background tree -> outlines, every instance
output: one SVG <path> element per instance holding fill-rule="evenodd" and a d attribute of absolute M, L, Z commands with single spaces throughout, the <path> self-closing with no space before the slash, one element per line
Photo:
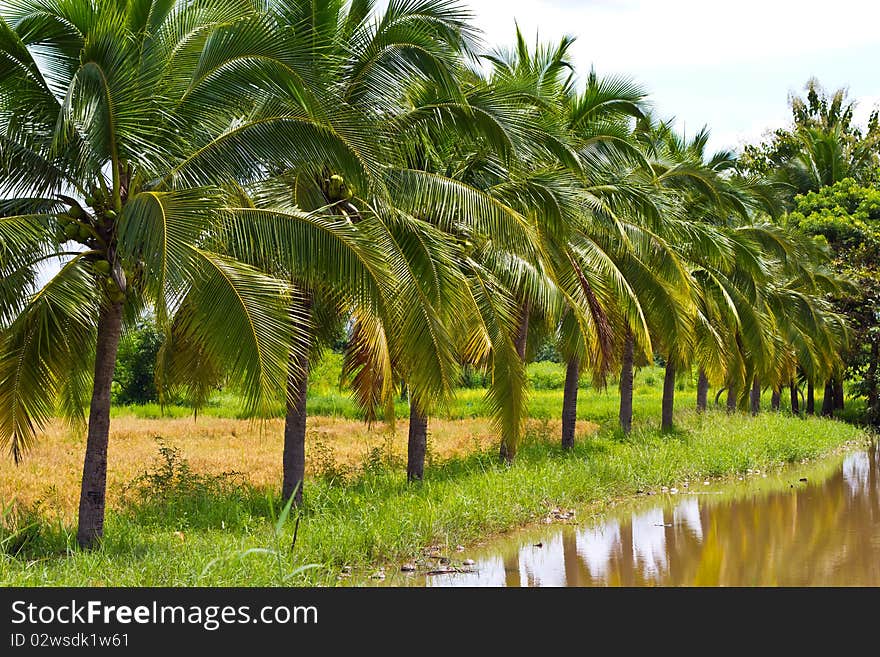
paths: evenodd
<path fill-rule="evenodd" d="M 741 158 L 743 168 L 755 174 L 778 178 L 789 186 L 787 199 L 790 204 L 795 194 L 814 191 L 848 177 L 864 182 L 871 178 L 880 161 L 878 151 L 880 140 L 880 116 L 876 109 L 870 114 L 866 128 L 854 123 L 855 101 L 849 100 L 847 89 L 841 88 L 829 94 L 816 79 L 810 79 L 804 87 L 805 96 L 789 95 L 789 103 L 792 113 L 792 121 L 788 127 L 778 129 L 762 142 L 745 146 Z"/>
<path fill-rule="evenodd" d="M 877 109 L 872 110 L 865 127 L 854 123 L 855 102 L 849 99 L 845 88 L 828 94 L 814 78 L 807 83 L 805 97 L 791 96 L 792 121 L 789 127 L 778 130 L 762 143 L 745 147 L 743 164 L 751 170 L 774 176 L 786 184 L 788 209 L 792 211 L 791 226 L 800 227 L 804 218 L 803 230 L 809 235 L 824 235 L 835 254 L 835 271 L 854 282 L 859 290 L 837 297 L 836 309 L 845 314 L 854 330 L 852 348 L 846 355 L 848 372 L 838 371 L 826 381 L 819 381 L 828 391 L 825 413 L 832 413 L 843 406 L 843 377 L 857 377 L 856 393 L 870 397 L 876 369 L 870 370 L 870 355 L 874 339 L 871 327 L 877 324 L 869 308 L 875 298 L 873 290 L 872 239 L 868 238 L 864 250 L 851 250 L 847 244 L 846 233 L 863 234 L 865 219 L 871 216 L 870 203 L 861 206 L 862 198 L 876 188 L 880 161 L 880 122 Z M 807 376 L 807 408 L 812 412 L 815 380 Z M 876 412 L 869 401 L 868 416 L 875 422 Z M 864 191 L 848 194 L 855 187 L 859 187 Z"/>
<path fill-rule="evenodd" d="M 876 425 L 880 422 L 880 409 L 878 397 L 880 350 L 880 217 L 880 190 L 873 186 L 861 186 L 853 179 L 847 178 L 831 186 L 795 197 L 795 209 L 787 219 L 792 226 L 828 245 L 833 253 L 833 269 L 851 284 L 833 296 L 835 308 L 845 315 L 852 330 L 851 347 L 845 356 L 847 365 L 846 376 L 856 382 L 851 392 L 866 399 L 868 421 Z M 832 403 L 832 409 L 840 406 Z"/>
<path fill-rule="evenodd" d="M 0 27 L 0 149 L 2 258 L 0 284 L 0 438 L 18 460 L 57 408 L 74 423 L 83 423 L 86 407 L 89 413 L 77 539 L 81 547 L 93 547 L 103 534 L 111 386 L 120 334 L 149 305 L 167 336 L 161 377 L 191 384 L 204 399 L 206 373 L 221 363 L 231 386 L 242 392 L 247 413 L 267 415 L 280 395 L 295 321 L 280 305 L 292 293 L 287 285 L 210 249 L 236 221 L 226 194 L 227 183 L 260 179 L 267 161 L 287 169 L 327 162 L 350 165 L 357 157 L 342 145 L 323 138 L 327 129 L 315 118 L 278 103 L 244 108 L 241 100 L 273 79 L 270 70 L 238 67 L 240 42 L 261 37 L 262 14 L 248 4 L 168 2 L 155 7 L 145 0 L 54 3 L 37 1 L 4 5 Z M 65 262 L 49 281 L 40 281 L 39 264 L 60 256 Z"/>
<path fill-rule="evenodd" d="M 144 404 L 159 401 L 156 380 L 156 362 L 165 337 L 156 325 L 153 317 L 147 315 L 135 323 L 122 335 L 117 355 L 117 360 L 113 386 L 113 402 L 120 404 Z"/>

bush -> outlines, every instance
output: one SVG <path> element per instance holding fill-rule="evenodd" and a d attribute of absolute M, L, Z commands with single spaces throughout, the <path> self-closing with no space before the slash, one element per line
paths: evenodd
<path fill-rule="evenodd" d="M 527 368 L 528 377 L 531 388 L 537 390 L 558 390 L 564 388 L 566 372 L 566 368 L 561 364 L 550 361 L 543 361 L 529 364 Z"/>
<path fill-rule="evenodd" d="M 309 388 L 310 394 L 316 394 L 325 395 L 339 390 L 340 379 L 343 359 L 342 355 L 332 351 L 325 351 L 320 358 L 313 358 L 310 365 L 309 378 Z"/>
<path fill-rule="evenodd" d="M 536 362 L 543 362 L 547 361 L 555 363 L 560 363 L 563 359 L 559 353 L 554 340 L 552 339 L 547 339 L 537 348 L 534 360 Z"/>
<path fill-rule="evenodd" d="M 119 404 L 144 404 L 158 401 L 158 394 L 155 382 L 155 366 L 159 350 L 164 340 L 164 336 L 151 318 L 144 318 L 137 323 L 135 327 L 124 335 L 120 341 L 114 378 L 113 393 L 113 402 Z"/>
<path fill-rule="evenodd" d="M 241 472 L 229 471 L 216 474 L 200 473 L 193 470 L 178 448 L 167 445 L 161 437 L 156 436 L 159 453 L 151 469 L 139 475 L 126 485 L 122 494 L 122 501 L 140 524 L 170 525 L 179 530 L 197 527 L 242 527 L 255 512 L 252 491 L 245 481 L 245 476 Z"/>
<path fill-rule="evenodd" d="M 470 389 L 478 389 L 488 387 L 490 380 L 489 374 L 485 369 L 466 364 L 461 367 L 461 373 L 459 377 L 459 383 L 460 387 Z"/>

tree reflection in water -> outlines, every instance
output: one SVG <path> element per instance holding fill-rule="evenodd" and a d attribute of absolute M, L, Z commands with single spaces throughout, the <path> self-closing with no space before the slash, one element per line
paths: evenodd
<path fill-rule="evenodd" d="M 477 560 L 476 572 L 428 578 L 427 584 L 435 586 L 777 586 L 880 586 L 880 448 L 849 454 L 829 476 L 814 475 L 805 484 L 789 472 L 773 487 L 747 481 L 736 494 L 718 496 L 689 494 L 680 498 L 670 497 L 654 507 L 638 509 L 622 517 L 610 517 L 598 523 L 581 526 L 553 527 L 539 533 L 527 533 L 499 545 L 496 552 Z"/>

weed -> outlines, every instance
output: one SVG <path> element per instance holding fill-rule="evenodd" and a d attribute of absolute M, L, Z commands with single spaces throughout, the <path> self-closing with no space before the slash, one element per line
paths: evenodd
<path fill-rule="evenodd" d="M 270 514 L 274 521 L 273 526 L 273 545 L 269 547 L 253 547 L 232 552 L 228 554 L 214 559 L 207 564 L 200 575 L 202 580 L 216 564 L 233 560 L 240 562 L 246 557 L 253 555 L 266 555 L 271 557 L 274 564 L 275 584 L 279 586 L 288 585 L 292 579 L 312 569 L 321 568 L 322 564 L 303 564 L 288 571 L 286 560 L 287 556 L 295 550 L 301 516 L 299 512 L 296 513 L 295 525 L 292 539 L 288 548 L 286 544 L 283 529 L 290 516 L 295 498 L 297 486 L 279 513 L 275 515 L 273 496 L 268 496 L 267 500 L 270 507 Z"/>
<path fill-rule="evenodd" d="M 329 482 L 335 481 L 344 482 L 350 474 L 350 469 L 340 463 L 336 456 L 334 448 L 329 442 L 327 433 L 318 431 L 307 431 L 308 458 L 318 477 Z"/>
<path fill-rule="evenodd" d="M 388 470 L 397 469 L 405 465 L 405 460 L 402 455 L 398 455 L 395 450 L 394 443 L 395 434 L 390 431 L 384 433 L 381 445 L 372 447 L 369 451 L 364 460 L 362 465 L 362 469 L 365 473 L 380 474 Z M 428 440 L 430 440 L 431 433 L 429 430 L 428 435 Z"/>
<path fill-rule="evenodd" d="M 175 531 L 183 531 L 192 527 L 218 526 L 225 527 L 230 524 L 239 524 L 222 513 L 219 517 L 216 512 L 219 507 L 214 503 L 219 499 L 245 500 L 251 494 L 243 473 L 231 471 L 214 474 L 206 474 L 194 472 L 186 459 L 182 457 L 179 448 L 168 446 L 162 438 L 157 436 L 158 456 L 155 460 L 153 469 L 144 472 L 136 477 L 122 489 L 122 502 L 145 523 L 163 523 L 172 517 Z"/>

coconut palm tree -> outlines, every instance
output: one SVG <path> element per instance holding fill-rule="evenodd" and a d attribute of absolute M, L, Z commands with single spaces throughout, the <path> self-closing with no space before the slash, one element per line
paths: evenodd
<path fill-rule="evenodd" d="M 526 300 L 520 292 L 520 352 L 523 359 L 530 325 L 539 318 L 558 333 L 558 345 L 567 362 L 563 415 L 563 446 L 573 445 L 579 373 L 589 369 L 597 383 L 603 381 L 615 360 L 615 326 L 626 326 L 628 332 L 639 334 L 641 344 L 647 340 L 647 325 L 632 290 L 608 252 L 626 242 L 620 214 L 638 212 L 652 201 L 621 171 L 642 157 L 630 137 L 629 118 L 641 115 L 644 92 L 626 78 L 600 78 L 591 71 L 581 92 L 577 91 L 569 50 L 573 40 L 566 37 L 556 44 L 537 44 L 530 50 L 518 28 L 514 49 L 497 51 L 490 56 L 493 67 L 491 82 L 495 90 L 523 98 L 544 126 L 543 152 L 530 152 L 519 176 L 496 188 L 496 193 L 503 193 L 525 214 L 534 217 L 545 260 L 545 271 L 556 292 L 548 305 Z"/>
<path fill-rule="evenodd" d="M 435 310 L 448 330 L 451 366 L 461 361 L 488 368 L 494 373 L 487 397 L 489 411 L 501 428 L 503 444 L 516 444 L 524 406 L 524 370 L 521 356 L 526 344 L 521 334 L 518 338 L 519 311 L 512 311 L 506 295 L 517 289 L 540 304 L 546 295 L 534 226 L 523 213 L 523 206 L 501 193 L 500 184 L 516 173 L 512 165 L 536 132 L 529 133 L 529 119 L 517 113 L 523 104 L 517 99 L 492 96 L 479 76 L 463 74 L 462 98 L 456 99 L 431 86 L 413 96 L 410 111 L 397 122 L 403 132 L 388 142 L 400 145 L 396 160 L 401 168 L 389 174 L 391 202 L 397 213 L 397 241 L 412 260 L 424 288 L 424 297 L 441 301 Z M 411 478 L 421 478 L 427 414 L 450 397 L 456 380 L 451 376 L 428 397 L 429 388 L 411 379 L 414 369 L 424 369 L 424 364 L 411 359 L 400 375 L 408 381 L 411 394 L 410 471 Z M 450 376 L 458 367 L 447 367 Z"/>
<path fill-rule="evenodd" d="M 529 216 L 530 201 L 522 197 L 523 158 L 536 151 L 548 152 L 540 117 L 520 94 L 493 88 L 475 72 L 459 71 L 460 88 L 457 96 L 441 85 L 424 84 L 410 91 L 402 113 L 390 122 L 397 131 L 382 141 L 395 147 L 384 179 L 389 193 L 387 201 L 377 203 L 377 212 L 384 213 L 394 244 L 398 245 L 420 298 L 432 303 L 434 322 L 427 340 L 442 338 L 443 378 L 432 382 L 424 380 L 425 362 L 394 347 L 396 329 L 388 323 L 389 367 L 408 384 L 411 405 L 409 478 L 421 479 L 428 414 L 451 396 L 457 360 L 491 368 L 493 375 L 487 398 L 489 409 L 501 428 L 503 447 L 512 458 L 518 438 L 524 410 L 524 363 L 526 332 L 521 329 L 524 320 L 520 303 L 511 303 L 511 298 L 524 298 L 534 306 L 547 304 L 552 292 L 536 243 L 537 231 Z M 377 398 L 368 391 L 359 391 L 360 398 Z M 400 311 L 407 311 L 413 304 L 406 300 Z M 367 358 L 362 353 L 354 362 Z"/>
<path fill-rule="evenodd" d="M 277 42 L 267 39 L 267 17 L 248 3 L 152 3 L 145 0 L 54 3 L 34 0 L 4 6 L 0 26 L 0 82 L 3 215 L 4 238 L 18 255 L 3 255 L 0 357 L 0 438 L 18 461 L 59 405 L 70 420 L 81 422 L 89 409 L 77 542 L 92 548 L 103 534 L 111 383 L 120 333 L 149 305 L 174 345 L 166 361 L 165 376 L 189 385 L 196 396 L 205 392 L 203 371 L 220 362 L 231 384 L 242 391 L 248 413 L 267 414 L 280 395 L 295 334 L 306 330 L 307 322 L 284 307 L 299 292 L 217 249 L 226 233 L 242 232 L 248 217 L 239 212 L 227 189 L 267 177 L 270 168 L 321 171 L 327 166 L 346 172 L 355 183 L 369 189 L 368 165 L 357 150 L 334 134 L 327 121 L 292 104 L 265 101 L 279 80 L 278 67 L 255 65 L 239 55 Z M 290 226 L 317 248 L 324 243 L 320 221 L 292 217 Z M 60 270 L 41 281 L 40 264 L 62 258 Z M 253 239 L 249 247 L 259 250 L 261 239 Z"/>
<path fill-rule="evenodd" d="M 759 178 L 744 177 L 736 171 L 736 159 L 732 153 L 724 151 L 710 155 L 705 152 L 709 134 L 705 128 L 689 140 L 675 133 L 671 125 L 665 122 L 654 123 L 649 116 L 639 126 L 639 137 L 651 158 L 651 170 L 658 184 L 668 189 L 677 197 L 684 223 L 673 221 L 667 223 L 669 227 L 676 226 L 689 232 L 691 239 L 675 238 L 682 258 L 699 272 L 690 293 L 692 298 L 690 328 L 675 335 L 659 336 L 658 340 L 667 353 L 661 426 L 666 430 L 672 428 L 676 374 L 696 361 L 698 365 L 698 404 L 704 404 L 709 381 L 707 371 L 721 371 L 726 351 L 721 333 L 712 322 L 712 316 L 718 317 L 718 306 L 701 298 L 704 266 L 714 270 L 725 261 L 735 262 L 737 249 L 744 246 L 736 235 L 730 236 L 730 225 L 749 221 L 760 212 L 778 214 L 779 204 L 772 185 Z M 723 244 L 731 251 L 726 257 L 718 250 Z"/>
<path fill-rule="evenodd" d="M 291 314 L 310 320 L 290 352 L 281 491 L 285 498 L 296 492 L 296 503 L 302 501 L 305 463 L 306 406 L 309 353 L 328 334 L 314 312 L 317 305 L 360 317 L 372 316 L 372 326 L 382 317 L 382 336 L 394 345 L 405 342 L 397 351 L 397 362 L 420 360 L 421 365 L 410 378 L 433 390 L 451 388 L 444 372 L 445 330 L 437 310 L 420 288 L 421 282 L 398 241 L 407 224 L 395 216 L 399 210 L 389 203 L 389 189 L 402 181 L 393 171 L 390 145 L 398 141 L 408 91 L 419 84 L 434 84 L 455 96 L 455 71 L 462 53 L 471 51 L 474 33 L 467 21 L 469 14 L 454 3 L 419 2 L 392 2 L 377 16 L 373 2 L 348 3 L 338 0 L 318 4 L 307 2 L 271 3 L 265 22 L 256 28 L 263 36 L 238 44 L 239 69 L 272 69 L 274 86 L 251 98 L 258 104 L 285 106 L 304 115 L 320 117 L 327 130 L 327 141 L 341 143 L 359 155 L 364 173 L 339 166 L 316 153 L 316 160 L 293 167 L 278 167 L 256 193 L 256 210 L 264 220 L 285 222 L 296 212 L 331 214 L 339 218 L 326 226 L 327 238 L 357 248 L 349 253 L 354 259 L 318 260 L 315 255 L 300 251 L 296 242 L 263 252 L 264 259 L 258 265 L 290 280 L 303 294 L 292 298 Z M 330 271 L 340 267 L 355 267 L 362 287 L 340 290 Z M 364 365 L 363 354 L 349 359 L 347 373 L 355 377 Z M 359 397 L 371 418 L 376 400 L 369 394 Z M 390 374 L 386 373 L 382 389 L 387 402 L 392 389 Z M 358 325 L 356 348 L 365 348 L 363 323 Z M 396 274 L 396 282 L 378 280 L 386 272 Z M 340 229 L 346 234 L 343 239 L 332 232 Z M 375 353 L 389 353 L 387 344 Z M 384 264 L 373 257 L 380 252 Z M 363 385 L 364 376 L 353 379 Z"/>
<path fill-rule="evenodd" d="M 289 280 L 299 293 L 291 297 L 290 315 L 300 318 L 289 365 L 282 484 L 285 498 L 296 491 L 296 503 L 302 501 L 309 352 L 328 334 L 315 311 L 319 306 L 355 320 L 344 372 L 371 420 L 379 406 L 389 410 L 396 377 L 408 380 L 412 405 L 411 441 L 417 453 L 422 413 L 449 396 L 453 386 L 454 352 L 447 328 L 450 310 L 461 305 L 456 295 L 462 287 L 448 256 L 449 244 L 420 216 L 427 212 L 448 225 L 451 217 L 505 240 L 510 232 L 498 218 L 515 214 L 445 177 L 412 170 L 399 156 L 400 144 L 406 144 L 440 113 L 444 121 L 459 125 L 469 109 L 461 104 L 453 74 L 461 52 L 468 53 L 471 34 L 464 12 L 452 3 L 391 3 L 381 16 L 372 17 L 372 4 L 294 2 L 274 5 L 249 41 L 234 43 L 237 68 L 217 74 L 239 76 L 244 69 L 272 69 L 272 85 L 250 91 L 249 98 L 254 107 L 278 106 L 322 120 L 328 141 L 359 153 L 360 170 L 323 158 L 268 170 L 265 179 L 242 190 L 247 208 L 234 213 L 266 231 L 256 266 Z M 302 251 L 303 241 L 285 226 L 306 216 L 320 221 L 328 246 L 318 251 Z M 228 232 L 226 248 L 248 263 L 252 235 L 242 230 Z M 425 85 L 447 100 L 440 106 L 419 107 L 410 100 Z M 346 271 L 352 283 L 337 280 L 334 270 Z M 410 479 L 421 479 L 421 469 L 412 466 Z"/>

